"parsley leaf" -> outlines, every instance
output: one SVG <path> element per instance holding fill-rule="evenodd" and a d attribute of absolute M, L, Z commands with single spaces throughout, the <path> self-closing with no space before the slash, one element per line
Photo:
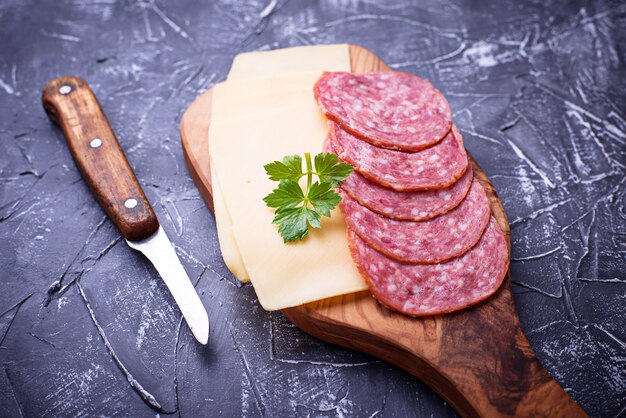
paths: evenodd
<path fill-rule="evenodd" d="M 317 225 L 319 228 L 319 214 L 303 206 L 302 207 L 288 208 L 279 208 L 276 212 L 273 223 L 279 225 L 279 232 L 282 236 L 285 243 L 303 239 L 308 233 L 307 221 L 312 220 L 312 225 Z"/>
<path fill-rule="evenodd" d="M 282 208 L 280 207 L 291 208 L 296 206 L 300 203 L 303 202 L 305 197 L 299 184 L 293 180 L 284 180 L 280 182 L 279 186 L 262 199 L 268 205 L 266 206 L 273 208 Z"/>
<path fill-rule="evenodd" d="M 331 189 L 331 184 L 324 182 L 320 183 L 316 182 L 311 185 L 308 196 L 309 201 L 314 208 L 320 215 L 330 217 L 330 211 L 336 207 L 341 200 L 341 198 L 335 191 Z"/>
<path fill-rule="evenodd" d="M 294 180 L 296 181 L 304 175 L 302 171 L 302 158 L 298 155 L 293 155 L 291 156 L 285 156 L 282 162 L 276 161 L 266 165 L 264 167 L 271 180 L 275 181 L 288 180 Z"/>
<path fill-rule="evenodd" d="M 278 226 L 278 231 L 282 236 L 285 243 L 303 239 L 308 235 L 309 226 L 313 228 L 321 228 L 321 216 L 330 217 L 332 211 L 342 199 L 334 189 L 354 170 L 350 165 L 339 161 L 336 154 L 319 154 L 315 156 L 315 171 L 309 153 L 305 153 L 306 171 L 302 171 L 302 159 L 299 155 L 285 156 L 282 161 L 275 161 L 264 166 L 270 179 L 279 182 L 279 186 L 262 199 L 268 207 L 276 209 L 274 218 L 272 222 Z M 298 182 L 304 175 L 308 178 L 305 192 Z M 317 176 L 319 181 L 313 182 L 313 175 Z"/>
<path fill-rule="evenodd" d="M 318 176 L 321 182 L 329 182 L 333 187 L 338 185 L 340 181 L 343 181 L 353 170 L 352 166 L 343 162 L 339 163 L 337 155 L 331 153 L 323 154 L 321 153 L 315 156 L 315 172 Z"/>

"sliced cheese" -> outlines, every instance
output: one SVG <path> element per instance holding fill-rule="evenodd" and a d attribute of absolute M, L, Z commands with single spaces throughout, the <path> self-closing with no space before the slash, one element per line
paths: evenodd
<path fill-rule="evenodd" d="M 245 97 L 256 97 L 262 100 L 261 96 L 307 89 L 311 89 L 319 78 L 322 73 L 320 70 L 311 72 L 296 74 L 288 74 L 268 75 L 263 78 L 228 80 L 218 84 L 213 87 L 213 101 L 217 95 L 218 100 L 230 100 Z"/>
<path fill-rule="evenodd" d="M 211 119 L 213 124 L 228 120 L 244 119 L 249 115 L 269 109 L 277 109 L 286 108 L 305 101 L 313 100 L 312 85 L 319 77 L 319 73 L 314 76 L 297 77 L 297 83 L 291 84 L 282 84 L 278 82 L 261 84 L 265 88 L 258 88 L 254 91 L 254 86 L 244 82 L 239 88 L 235 88 L 240 82 L 220 83 L 214 87 L 212 99 Z M 233 275 L 240 281 L 245 283 L 250 281 L 246 268 L 240 254 L 232 232 L 232 224 L 222 196 L 220 184 L 214 172 L 214 166 L 211 164 L 211 174 L 213 189 L 214 212 L 220 248 L 225 263 Z M 211 154 L 211 148 L 213 141 L 209 138 L 209 154 Z M 290 90 L 283 93 L 278 92 L 281 88 L 287 90 L 288 85 Z M 247 94 L 253 92 L 255 96 Z"/>
<path fill-rule="evenodd" d="M 323 71 L 351 71 L 348 45 L 328 45 L 291 48 L 283 50 L 239 54 L 234 60 L 228 80 L 214 87 L 213 96 L 212 123 L 219 122 L 224 119 L 228 120 L 270 109 L 287 108 L 300 102 L 299 92 L 305 91 L 304 96 L 311 97 L 312 87 Z M 232 223 L 221 192 L 218 177 L 212 166 L 213 197 L 220 248 L 227 266 L 242 283 L 250 280 L 233 234 Z"/>
<path fill-rule="evenodd" d="M 232 231 L 232 224 L 229 213 L 226 208 L 221 189 L 213 164 L 210 164 L 211 168 L 212 188 L 212 192 L 214 207 L 214 213 L 220 248 L 224 262 L 233 275 L 241 282 L 250 282 L 249 276 L 242 259 Z"/>
<path fill-rule="evenodd" d="M 244 96 L 235 98 L 227 97 L 218 94 L 218 105 L 213 107 L 211 116 L 213 121 L 223 122 L 224 121 L 244 118 L 248 115 L 261 111 L 270 110 L 276 110 L 296 105 L 305 101 L 309 101 L 314 100 L 312 89 L 300 89 L 276 93 L 268 93 L 261 96 L 246 97 Z"/>
<path fill-rule="evenodd" d="M 312 72 L 333 71 L 350 71 L 350 61 L 349 46 L 345 44 L 336 44 L 332 45 L 302 46 L 269 51 L 241 53 L 235 57 L 228 76 L 228 81 L 234 80 L 260 78 L 282 75 Z"/>
<path fill-rule="evenodd" d="M 218 178 L 212 163 L 211 165 L 211 174 L 213 193 L 214 213 L 220 248 L 225 264 L 236 278 L 243 283 L 251 282 L 232 232 L 232 223 L 230 215 L 226 207 Z M 258 112 L 259 108 L 257 100 L 244 99 L 223 102 L 217 107 L 212 109 L 212 118 L 214 113 L 220 122 L 212 122 L 219 123 L 226 121 L 238 121 L 245 124 L 248 115 Z M 307 92 L 300 91 L 286 95 L 276 95 L 265 100 L 264 104 L 269 104 L 268 108 L 274 111 L 287 110 L 294 105 L 306 103 Z M 211 155 L 212 140 L 209 140 L 209 155 Z"/>
<path fill-rule="evenodd" d="M 212 123 L 210 129 L 211 164 L 215 167 L 215 179 L 219 182 L 226 207 L 231 219 L 234 237 L 244 263 L 261 304 L 267 310 L 275 310 L 307 303 L 311 301 L 366 289 L 366 285 L 353 264 L 348 248 L 345 222 L 339 210 L 333 211 L 331 218 L 324 218 L 321 229 L 312 231 L 304 241 L 285 244 L 272 221 L 274 213 L 262 200 L 277 184 L 268 179 L 263 166 L 269 162 L 282 159 L 284 155 L 321 152 L 323 142 L 327 133 L 327 122 L 312 99 L 303 103 L 289 108 L 252 114 L 243 119 Z"/>

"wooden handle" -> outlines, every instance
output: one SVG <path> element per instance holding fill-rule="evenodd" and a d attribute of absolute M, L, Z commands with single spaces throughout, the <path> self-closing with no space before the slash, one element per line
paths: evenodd
<path fill-rule="evenodd" d="M 156 231 L 159 226 L 158 220 L 121 148 L 97 99 L 85 81 L 75 76 L 59 77 L 48 83 L 43 90 L 42 95 L 43 105 L 49 117 L 61 127 L 76 164 L 84 179 L 108 216 L 127 240 L 140 240 L 146 238 Z"/>
<path fill-rule="evenodd" d="M 420 379 L 443 397 L 462 417 L 534 417 L 583 418 L 587 416 L 540 364 L 522 330 L 515 312 L 509 277 L 500 289 L 491 299 L 476 306 L 456 313 L 432 317 L 411 318 L 388 310 L 376 302 L 368 292 L 355 293 L 283 310 L 286 316 L 302 330 L 325 341 L 360 351 L 394 364 Z"/>

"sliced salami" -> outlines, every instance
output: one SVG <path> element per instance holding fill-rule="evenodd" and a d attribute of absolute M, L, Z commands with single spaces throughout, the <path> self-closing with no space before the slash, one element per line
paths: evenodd
<path fill-rule="evenodd" d="M 348 230 L 348 241 L 353 260 L 366 281 L 372 294 L 384 305 L 393 310 L 412 316 L 432 315 L 453 312 L 475 304 L 491 296 L 501 285 L 508 269 L 509 262 L 508 251 L 505 239 L 495 219 L 491 218 L 488 227 L 477 245 L 460 257 L 435 265 L 410 265 L 400 263 L 389 258 L 372 248 L 352 230 Z"/>
<path fill-rule="evenodd" d="M 469 167 L 461 178 L 447 189 L 406 192 L 399 192 L 371 181 L 354 171 L 341 184 L 341 188 L 351 197 L 362 205 L 377 213 L 393 219 L 419 221 L 430 219 L 445 213 L 458 206 L 468 193 L 473 177 L 473 171 Z M 336 153 L 328 138 L 323 145 L 323 153 Z"/>
<path fill-rule="evenodd" d="M 463 200 L 469 191 L 473 177 L 472 169 L 467 169 L 461 178 L 451 186 L 446 189 L 405 192 L 401 192 L 387 188 L 367 179 L 355 171 L 341 184 L 343 190 L 362 205 L 375 212 L 390 218 L 401 220 L 421 221 L 433 218 L 443 214 L 457 207 Z"/>
<path fill-rule="evenodd" d="M 354 166 L 357 171 L 368 179 L 387 187 L 400 191 L 408 191 L 442 189 L 450 186 L 464 174 L 468 166 L 468 161 L 460 133 L 454 126 L 441 142 L 420 152 L 410 153 L 380 148 L 360 140 L 331 121 L 329 135 L 333 149 L 337 151 L 340 158 Z"/>
<path fill-rule="evenodd" d="M 443 94 L 427 81 L 414 75 L 397 71 L 385 71 L 362 74 L 356 74 L 344 72 L 325 72 L 315 84 L 314 93 L 319 106 L 329 119 L 339 124 L 343 129 L 376 146 L 409 151 L 421 150 L 441 141 L 452 126 L 451 110 L 447 101 Z"/>
<path fill-rule="evenodd" d="M 419 263 L 428 264 L 444 262 L 465 253 L 477 243 L 489 222 L 490 212 L 489 201 L 483 188 L 475 178 L 469 192 L 461 204 L 454 209 L 436 218 L 419 222 L 394 220 L 374 212 L 361 205 L 341 190 L 342 200 L 340 205 L 348 226 L 372 247 L 389 257 L 404 263 Z"/>

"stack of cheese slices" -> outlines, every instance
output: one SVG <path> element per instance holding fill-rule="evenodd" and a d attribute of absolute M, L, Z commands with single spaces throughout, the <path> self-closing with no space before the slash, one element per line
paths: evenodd
<path fill-rule="evenodd" d="M 350 57 L 348 44 L 299 47 L 265 52 L 242 53 L 235 58 L 226 81 L 214 86 L 212 96 L 211 122 L 208 136 L 215 215 L 221 249 L 226 265 L 240 281 L 251 281 L 263 309 L 276 310 L 338 295 L 366 290 L 367 286 L 351 259 L 348 245 L 346 225 L 339 208 L 331 212 L 331 218 L 323 218 L 321 229 L 313 231 L 305 240 L 286 245 L 272 222 L 275 212 L 261 200 L 277 186 L 265 173 L 263 166 L 287 155 L 322 152 L 323 143 L 328 134 L 328 121 L 315 103 L 313 87 L 324 71 L 350 71 Z"/>

